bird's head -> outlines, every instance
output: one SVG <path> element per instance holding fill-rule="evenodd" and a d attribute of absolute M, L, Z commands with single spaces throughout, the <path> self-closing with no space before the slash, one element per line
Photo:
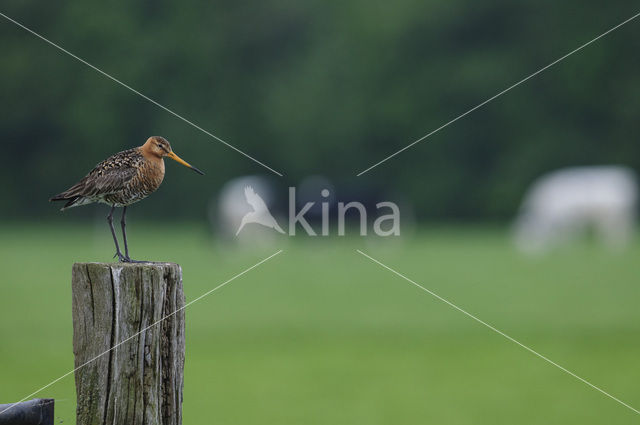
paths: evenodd
<path fill-rule="evenodd" d="M 172 159 L 189 168 L 202 175 L 204 175 L 204 173 L 195 167 L 183 160 L 173 152 L 169 142 L 165 138 L 158 136 L 153 136 L 148 138 L 144 145 L 141 147 L 144 154 L 159 158 L 167 157 Z"/>

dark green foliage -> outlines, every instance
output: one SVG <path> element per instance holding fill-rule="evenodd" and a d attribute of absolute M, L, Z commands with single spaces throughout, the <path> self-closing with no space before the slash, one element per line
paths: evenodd
<path fill-rule="evenodd" d="M 466 1 L 461 0 L 377 2 L 358 0 L 346 2 L 267 0 L 258 2 L 134 1 L 70 2 L 53 4 L 31 1 L 5 1 L 3 12 L 286 175 L 283 184 L 294 184 L 308 174 L 325 174 L 338 184 L 370 184 L 375 188 L 397 193 L 415 203 L 420 218 L 504 218 L 513 213 L 525 188 L 538 174 L 568 165 L 619 163 L 640 169 L 640 71 L 640 20 L 634 21 L 367 174 L 356 179 L 355 174 L 638 12 L 636 2 Z M 99 161 L 120 150 L 141 144 L 152 134 L 169 138 L 177 153 L 208 173 L 204 179 L 170 165 L 161 196 L 153 196 L 141 206 L 152 216 L 202 217 L 209 198 L 229 177 L 266 171 L 214 140 L 1 18 L 0 125 L 4 161 L 0 171 L 3 201 L 14 206 L 1 214 L 46 216 L 56 212 L 45 200 L 77 181 Z"/>

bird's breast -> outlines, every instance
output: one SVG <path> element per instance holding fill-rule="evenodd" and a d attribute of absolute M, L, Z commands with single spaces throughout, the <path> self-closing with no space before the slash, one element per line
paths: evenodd
<path fill-rule="evenodd" d="M 159 188 L 163 180 L 165 172 L 164 162 L 161 158 L 159 161 L 153 161 L 145 160 L 139 169 L 138 174 L 132 183 L 131 189 L 138 192 L 139 196 L 143 197 L 147 196 Z"/>

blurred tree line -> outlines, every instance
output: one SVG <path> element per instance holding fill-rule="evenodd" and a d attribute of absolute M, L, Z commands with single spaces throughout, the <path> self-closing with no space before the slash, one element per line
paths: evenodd
<path fill-rule="evenodd" d="M 284 174 L 283 186 L 296 183 L 309 174 L 324 174 L 339 185 L 361 186 L 398 194 L 414 203 L 421 219 L 502 219 L 514 213 L 525 189 L 536 176 L 560 166 L 622 163 L 640 171 L 640 54 L 640 19 L 630 23 L 359 178 L 356 174 L 627 18 L 637 13 L 637 1 L 575 1 L 447 0 L 351 1 L 343 2 L 276 0 L 251 1 L 93 1 L 46 2 L 5 0 L 1 11 Z M 170 163 L 161 196 L 154 196 L 140 205 L 150 217 L 201 218 L 211 196 L 231 177 L 269 172 L 190 126 L 0 17 L 0 134 L 2 138 L 2 214 L 7 217 L 47 217 L 57 212 L 46 199 L 71 185 L 99 161 L 114 152 L 141 144 L 150 134 L 167 136 L 178 154 L 207 172 L 205 179 Z"/>

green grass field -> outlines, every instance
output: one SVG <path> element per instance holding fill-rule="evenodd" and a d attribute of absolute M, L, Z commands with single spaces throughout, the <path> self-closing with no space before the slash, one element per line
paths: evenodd
<path fill-rule="evenodd" d="M 213 241 L 206 228 L 193 225 L 143 224 L 132 222 L 129 235 L 134 257 L 181 263 L 187 300 L 193 299 L 281 248 L 285 252 L 188 308 L 184 407 L 184 424 L 365 424 L 569 424 L 638 423 L 640 416 L 356 253 L 358 248 L 536 350 L 636 408 L 640 408 L 640 245 L 622 254 L 611 254 L 588 242 L 565 248 L 543 258 L 527 259 L 512 251 L 504 229 L 470 228 L 423 229 L 418 235 L 401 243 L 349 238 L 281 240 L 283 244 L 250 252 L 222 247 Z M 1 228 L 0 257 L 3 271 L 0 292 L 0 404 L 18 400 L 73 368 L 70 275 L 73 261 L 109 261 L 113 249 L 105 222 L 93 225 L 6 225 Z M 37 395 L 56 398 L 56 423 L 75 424 L 75 392 L 72 375 Z"/>

